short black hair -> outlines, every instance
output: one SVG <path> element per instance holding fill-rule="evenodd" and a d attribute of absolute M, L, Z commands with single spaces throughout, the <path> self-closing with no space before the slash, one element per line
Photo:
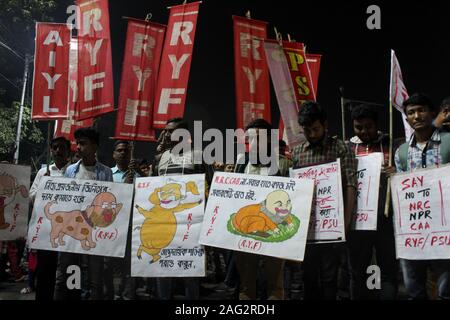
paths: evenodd
<path fill-rule="evenodd" d="M 298 118 L 298 122 L 300 126 L 308 126 L 319 120 L 323 125 L 327 119 L 327 115 L 325 109 L 321 105 L 316 102 L 312 101 L 307 101 L 302 104 L 300 109 Z"/>
<path fill-rule="evenodd" d="M 52 146 L 54 142 L 55 143 L 59 141 L 60 141 L 64 142 L 68 150 L 70 151 L 71 146 L 71 142 L 69 140 L 62 136 L 58 136 L 60 137 L 54 137 L 50 142 L 50 146 Z"/>
<path fill-rule="evenodd" d="M 440 108 L 443 109 L 445 107 L 450 107 L 450 97 L 445 97 L 447 98 L 444 98 L 440 105 Z"/>
<path fill-rule="evenodd" d="M 178 118 L 173 118 L 168 120 L 166 123 L 167 124 L 171 123 L 175 123 L 177 124 L 177 128 L 189 130 L 189 126 L 187 122 L 183 118 L 177 117 Z"/>
<path fill-rule="evenodd" d="M 99 145 L 99 141 L 100 139 L 99 134 L 94 128 L 90 127 L 86 127 L 84 128 L 80 128 L 75 131 L 74 136 L 75 139 L 86 138 L 87 138 L 92 142 L 94 142 L 97 146 Z"/>
<path fill-rule="evenodd" d="M 364 104 L 360 104 L 352 108 L 351 113 L 351 121 L 365 119 L 367 118 L 372 120 L 375 122 L 379 121 L 378 120 L 378 115 L 374 108 L 369 106 L 369 105 Z"/>
<path fill-rule="evenodd" d="M 403 105 L 404 113 L 406 113 L 407 106 L 418 105 L 422 106 L 426 106 L 428 107 L 430 111 L 436 111 L 436 108 L 432 101 L 426 94 L 420 93 L 416 93 L 412 95 L 408 98 L 408 99 L 404 101 Z"/>
<path fill-rule="evenodd" d="M 129 145 L 129 141 L 123 140 L 119 140 L 115 141 L 113 148 L 114 152 L 116 148 L 116 147 L 121 144 L 125 144 L 128 149 Z"/>
<path fill-rule="evenodd" d="M 151 164 L 149 160 L 145 158 L 141 158 L 143 159 L 136 159 L 136 164 L 137 162 L 138 166 L 143 166 L 141 165 L 149 166 Z"/>
<path fill-rule="evenodd" d="M 269 134 L 272 127 L 272 125 L 267 121 L 263 119 L 260 118 L 252 120 L 250 123 L 249 122 L 245 128 L 245 132 L 246 131 L 250 129 L 264 129 L 268 130 Z"/>
<path fill-rule="evenodd" d="M 279 147 L 286 147 L 287 145 L 287 144 L 284 140 L 280 139 L 279 142 Z"/>

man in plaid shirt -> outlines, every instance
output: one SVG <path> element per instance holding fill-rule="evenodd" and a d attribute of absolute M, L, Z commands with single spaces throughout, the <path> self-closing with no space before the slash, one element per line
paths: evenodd
<path fill-rule="evenodd" d="M 345 230 L 348 231 L 356 201 L 356 193 L 357 181 L 356 177 L 357 163 L 354 155 L 343 141 L 328 136 L 327 131 L 328 124 L 325 110 L 317 103 L 308 101 L 302 105 L 299 114 L 299 124 L 303 127 L 306 141 L 294 148 L 292 153 L 294 169 L 322 164 L 336 161 L 339 157 L 341 162 L 342 182 L 344 198 L 344 210 Z M 337 287 L 337 278 L 340 256 L 344 247 L 342 243 L 323 243 L 319 244 L 307 244 L 303 263 L 305 299 L 317 299 L 332 300 L 336 299 Z"/>

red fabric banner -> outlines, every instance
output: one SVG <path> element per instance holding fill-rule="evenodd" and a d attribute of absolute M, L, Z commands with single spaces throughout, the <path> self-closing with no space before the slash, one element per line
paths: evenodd
<path fill-rule="evenodd" d="M 236 91 L 236 104 L 237 122 L 236 127 L 243 129 L 248 123 L 257 118 L 262 118 L 271 123 L 270 100 L 269 72 L 263 46 L 263 40 L 267 39 L 267 23 L 237 16 L 233 16 L 234 36 L 235 81 Z"/>
<path fill-rule="evenodd" d="M 155 132 L 152 128 L 153 109 L 153 105 L 155 98 L 156 87 L 161 55 L 166 27 L 161 25 L 140 20 L 130 19 L 128 23 L 128 27 L 124 59 L 123 64 L 120 95 L 119 100 L 119 107 L 116 124 L 115 138 L 125 140 L 156 141 Z"/>
<path fill-rule="evenodd" d="M 75 120 L 81 120 L 98 116 L 113 111 L 114 107 L 113 79 L 111 49 L 108 0 L 78 0 L 77 4 L 80 10 L 80 23 L 78 33 L 78 56 L 77 93 L 76 111 Z"/>
<path fill-rule="evenodd" d="M 293 42 L 283 42 L 283 46 L 288 62 L 289 67 L 291 74 L 292 79 L 299 108 L 304 101 L 309 100 L 316 101 L 316 97 L 315 93 L 313 89 L 313 83 L 311 79 L 311 75 L 306 59 L 306 57 L 303 43 Z"/>
<path fill-rule="evenodd" d="M 318 83 L 320 70 L 321 60 L 322 55 L 318 54 L 308 54 L 307 52 L 306 57 L 307 63 L 310 71 L 313 87 L 314 92 L 316 97 L 317 97 L 318 91 Z"/>
<path fill-rule="evenodd" d="M 36 39 L 33 88 L 32 109 L 32 120 L 42 120 L 63 119 L 68 117 L 68 88 L 69 60 L 70 40 L 71 34 L 66 24 L 36 23 Z"/>
<path fill-rule="evenodd" d="M 176 6 L 170 8 L 170 14 L 164 46 L 161 61 L 160 71 L 158 77 L 158 82 L 157 91 L 153 113 L 153 127 L 157 129 L 161 129 L 165 127 L 167 120 L 176 117 L 183 117 L 184 113 L 193 48 L 200 2 L 195 2 Z"/>

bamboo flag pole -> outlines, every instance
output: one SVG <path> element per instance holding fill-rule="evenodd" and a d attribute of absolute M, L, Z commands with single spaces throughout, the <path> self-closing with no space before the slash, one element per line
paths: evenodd
<path fill-rule="evenodd" d="M 392 162 L 393 154 L 393 116 L 392 93 L 392 79 L 393 75 L 392 73 L 393 59 L 394 55 L 392 49 L 391 52 L 391 69 L 390 84 L 390 88 L 389 93 L 390 91 L 389 102 L 389 162 L 388 164 L 390 168 L 393 164 Z M 390 181 L 390 177 L 388 177 L 387 182 L 387 187 L 385 203 L 385 208 L 384 213 L 387 218 L 389 215 L 389 211 L 391 194 Z"/>
<path fill-rule="evenodd" d="M 341 96 L 341 112 L 342 130 L 342 137 L 343 141 L 346 141 L 346 134 L 345 115 L 345 105 L 344 92 L 344 88 L 341 86 L 339 89 Z"/>
<path fill-rule="evenodd" d="M 247 19 L 251 19 L 251 14 L 250 10 L 248 10 L 245 15 Z"/>
<path fill-rule="evenodd" d="M 276 40 L 278 41 L 281 46 L 282 46 L 282 34 L 279 32 L 278 31 L 276 27 L 274 27 L 274 31 L 276 36 Z"/>
<path fill-rule="evenodd" d="M 50 154 L 51 142 L 51 133 L 52 125 L 51 127 L 52 121 L 48 121 L 48 125 L 47 140 L 47 155 L 46 164 L 47 174 L 50 175 L 50 164 L 51 158 Z"/>

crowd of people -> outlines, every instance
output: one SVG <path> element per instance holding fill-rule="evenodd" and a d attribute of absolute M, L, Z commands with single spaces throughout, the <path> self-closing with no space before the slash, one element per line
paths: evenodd
<path fill-rule="evenodd" d="M 379 131 L 380 121 L 375 110 L 366 105 L 355 106 L 351 112 L 354 135 L 348 142 L 329 135 L 326 108 L 315 102 L 304 102 L 300 108 L 298 121 L 304 132 L 305 141 L 288 152 L 287 144 L 280 140 L 278 171 L 276 175 L 289 177 L 289 168 L 301 168 L 336 161 L 339 157 L 341 165 L 346 242 L 328 243 L 307 243 L 303 262 L 299 263 L 261 255 L 207 247 L 207 277 L 165 278 L 135 278 L 130 276 L 131 262 L 131 220 L 125 258 L 117 258 L 39 250 L 26 250 L 24 240 L 3 242 L 1 247 L 0 280 L 22 282 L 27 277 L 28 284 L 21 293 L 36 292 L 36 300 L 89 300 L 137 299 L 137 292 L 146 292 L 149 299 L 173 299 L 177 293 L 190 300 L 201 299 L 212 292 L 206 290 L 205 283 L 209 281 L 215 284 L 208 289 L 227 293 L 223 297 L 242 300 L 275 299 L 333 300 L 345 297 L 341 290 L 348 291 L 348 298 L 353 300 L 370 299 L 397 300 L 399 287 L 403 282 L 408 298 L 413 299 L 450 299 L 450 260 L 415 260 L 397 259 L 396 255 L 392 207 L 385 211 L 388 178 L 398 172 L 407 172 L 446 164 L 450 159 L 450 99 L 445 99 L 439 109 L 425 94 L 414 94 L 405 101 L 403 107 L 407 121 L 415 133 L 403 144 L 395 146 L 395 165 L 389 165 L 390 151 L 389 135 Z M 126 141 L 116 141 L 112 153 L 116 165 L 112 169 L 99 162 L 95 154 L 101 146 L 98 132 L 92 128 L 81 128 L 74 133 L 79 160 L 71 162 L 70 141 L 57 136 L 50 143 L 53 164 L 38 171 L 30 190 L 30 201 L 33 202 L 43 176 L 62 176 L 71 178 L 130 183 L 137 177 L 198 174 L 204 173 L 208 187 L 215 171 L 220 171 L 259 175 L 273 174 L 266 165 L 250 162 L 247 153 L 244 162 L 234 163 L 197 164 L 193 160 L 197 150 L 176 154 L 171 151 L 179 141 L 171 139 L 175 129 L 190 129 L 188 124 L 182 117 L 168 121 L 158 140 L 156 155 L 152 161 L 133 158 L 131 144 Z M 357 176 L 357 157 L 380 151 L 384 156 L 380 185 L 377 231 L 354 231 L 350 226 L 356 207 Z M 80 265 L 82 272 L 81 290 L 69 290 L 66 284 L 68 276 L 67 269 L 69 265 Z M 381 289 L 371 291 L 367 285 L 367 268 L 375 263 L 381 269 Z M 266 129 L 270 135 L 271 124 L 262 119 L 256 119 L 247 125 L 246 130 L 256 129 L 257 134 Z M 20 261 L 26 261 L 27 271 L 20 267 Z"/>

